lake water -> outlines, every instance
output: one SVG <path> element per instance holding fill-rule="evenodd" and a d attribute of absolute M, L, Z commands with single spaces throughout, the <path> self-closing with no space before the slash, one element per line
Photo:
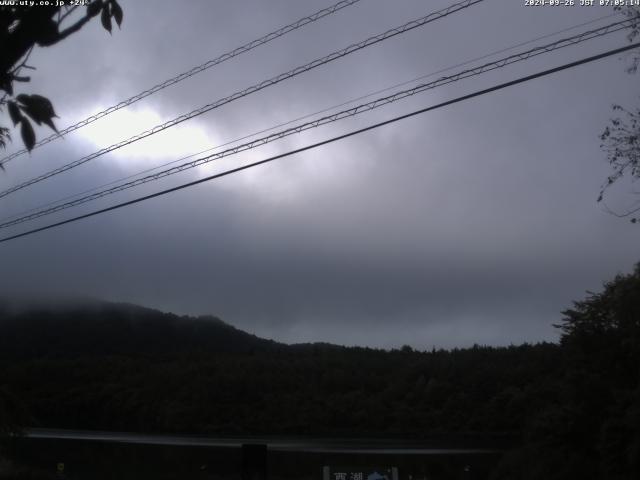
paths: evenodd
<path fill-rule="evenodd" d="M 20 438 L 5 445 L 5 454 L 16 464 L 37 470 L 40 475 L 34 478 L 64 478 L 70 480 L 151 480 L 178 479 L 185 480 L 224 479 L 241 480 L 241 450 L 239 446 L 242 442 L 261 443 L 253 439 L 214 439 L 199 437 L 177 437 L 148 435 L 85 433 L 73 432 L 66 436 L 59 433 L 43 434 L 30 438 Z M 324 466 L 351 471 L 397 467 L 400 479 L 420 480 L 473 479 L 486 479 L 502 455 L 499 451 L 459 449 L 420 448 L 415 445 L 385 444 L 381 442 L 359 441 L 270 440 L 267 456 L 268 476 L 270 480 L 300 479 L 321 480 Z M 56 474 L 60 464 L 64 464 L 64 475 Z M 47 438 L 55 436 L 65 438 Z"/>

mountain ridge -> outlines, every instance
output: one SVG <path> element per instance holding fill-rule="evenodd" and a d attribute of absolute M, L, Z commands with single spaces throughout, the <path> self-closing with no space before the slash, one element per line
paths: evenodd
<path fill-rule="evenodd" d="M 272 340 L 264 339 L 239 329 L 212 315 L 194 316 L 181 316 L 129 303 L 110 302 L 95 300 L 74 303 L 66 301 L 59 304 L 11 306 L 0 302 L 0 358 L 58 358 L 115 355 L 169 355 L 195 352 L 244 353 L 286 346 Z"/>

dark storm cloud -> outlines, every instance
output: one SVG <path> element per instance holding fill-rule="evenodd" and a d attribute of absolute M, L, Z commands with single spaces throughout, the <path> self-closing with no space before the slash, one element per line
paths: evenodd
<path fill-rule="evenodd" d="M 557 338 L 551 324 L 560 320 L 560 311 L 617 272 L 629 270 L 638 257 L 638 229 L 606 214 L 595 203 L 598 187 L 608 171 L 596 138 L 610 117 L 610 104 L 636 101 L 637 79 L 625 74 L 622 61 L 613 59 L 468 102 L 147 203 L 2 245 L 3 290 L 30 295 L 79 295 L 134 302 L 180 313 L 212 313 L 235 325 L 264 336 L 287 341 L 323 341 L 391 347 L 408 344 L 421 348 L 479 343 L 504 344 Z M 517 2 L 499 1 L 482 5 L 234 103 L 184 124 L 183 136 L 171 137 L 171 131 L 153 137 L 149 148 L 126 148 L 2 201 L 3 216 L 174 159 L 176 155 L 216 144 L 555 30 L 609 13 L 603 9 L 528 10 Z M 324 6 L 326 2 L 280 2 L 123 2 L 126 23 L 110 37 L 95 23 L 69 41 L 33 55 L 38 69 L 31 88 L 54 99 L 64 125 Z M 91 153 L 107 128 L 135 134 L 157 118 L 168 119 L 393 26 L 446 6 L 448 2 L 364 2 L 149 98 L 91 135 L 78 132 L 11 163 L 6 178 L 20 180 Z M 125 199 L 212 173 L 241 161 L 252 161 L 504 80 L 624 43 L 620 36 L 444 88 L 369 115 L 285 141 L 117 197 Z M 80 208 L 79 213 L 110 204 L 111 200 Z"/>

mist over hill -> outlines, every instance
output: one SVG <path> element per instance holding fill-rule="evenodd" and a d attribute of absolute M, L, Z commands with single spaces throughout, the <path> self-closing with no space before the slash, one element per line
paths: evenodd
<path fill-rule="evenodd" d="M 390 351 L 322 343 L 289 345 L 263 339 L 235 328 L 213 316 L 192 317 L 176 315 L 134 305 L 86 300 L 4 307 L 0 320 L 0 381 L 27 407 L 30 424 L 47 427 L 209 433 L 251 433 L 394 435 L 424 436 L 436 432 L 518 432 L 521 405 L 513 408 L 514 412 L 491 413 L 531 386 L 534 378 L 552 378 L 560 351 L 557 345 L 547 344 L 503 348 L 477 347 L 465 350 L 419 352 L 407 347 Z"/>
<path fill-rule="evenodd" d="M 180 316 L 130 304 L 104 302 L 91 299 L 74 300 L 67 299 L 59 301 L 42 300 L 31 305 L 14 302 L 0 302 L 0 358 L 8 359 L 13 358 L 69 358 L 89 356 L 120 355 L 140 356 L 145 355 L 173 355 L 181 353 L 210 352 L 234 352 L 238 353 L 273 348 L 276 343 L 239 330 L 213 316 L 190 317 Z"/>
<path fill-rule="evenodd" d="M 0 303 L 0 420 L 12 426 L 151 432 L 174 432 L 216 435 L 290 435 L 406 438 L 464 443 L 464 438 L 510 438 L 510 450 L 496 470 L 494 478 L 633 478 L 640 469 L 640 376 L 640 264 L 631 275 L 615 277 L 599 294 L 592 293 L 563 314 L 561 344 L 544 343 L 504 347 L 476 346 L 464 349 L 419 351 L 406 347 L 389 351 L 358 347 L 343 347 L 324 343 L 288 345 L 256 337 L 211 316 L 185 317 L 137 306 L 89 300 L 30 305 Z"/>

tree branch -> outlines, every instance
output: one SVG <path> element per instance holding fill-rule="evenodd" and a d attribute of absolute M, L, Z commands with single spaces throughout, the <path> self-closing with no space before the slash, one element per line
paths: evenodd
<path fill-rule="evenodd" d="M 70 15 L 73 11 L 77 9 L 77 5 L 75 5 L 71 7 L 66 7 L 68 8 L 66 12 L 64 14 L 63 13 L 59 19 L 58 24 L 59 25 L 63 22 L 66 17 Z"/>
<path fill-rule="evenodd" d="M 86 15 L 75 23 L 59 33 L 54 43 L 56 43 L 64 39 L 68 36 L 80 30 L 85 24 L 91 20 L 90 16 Z"/>

